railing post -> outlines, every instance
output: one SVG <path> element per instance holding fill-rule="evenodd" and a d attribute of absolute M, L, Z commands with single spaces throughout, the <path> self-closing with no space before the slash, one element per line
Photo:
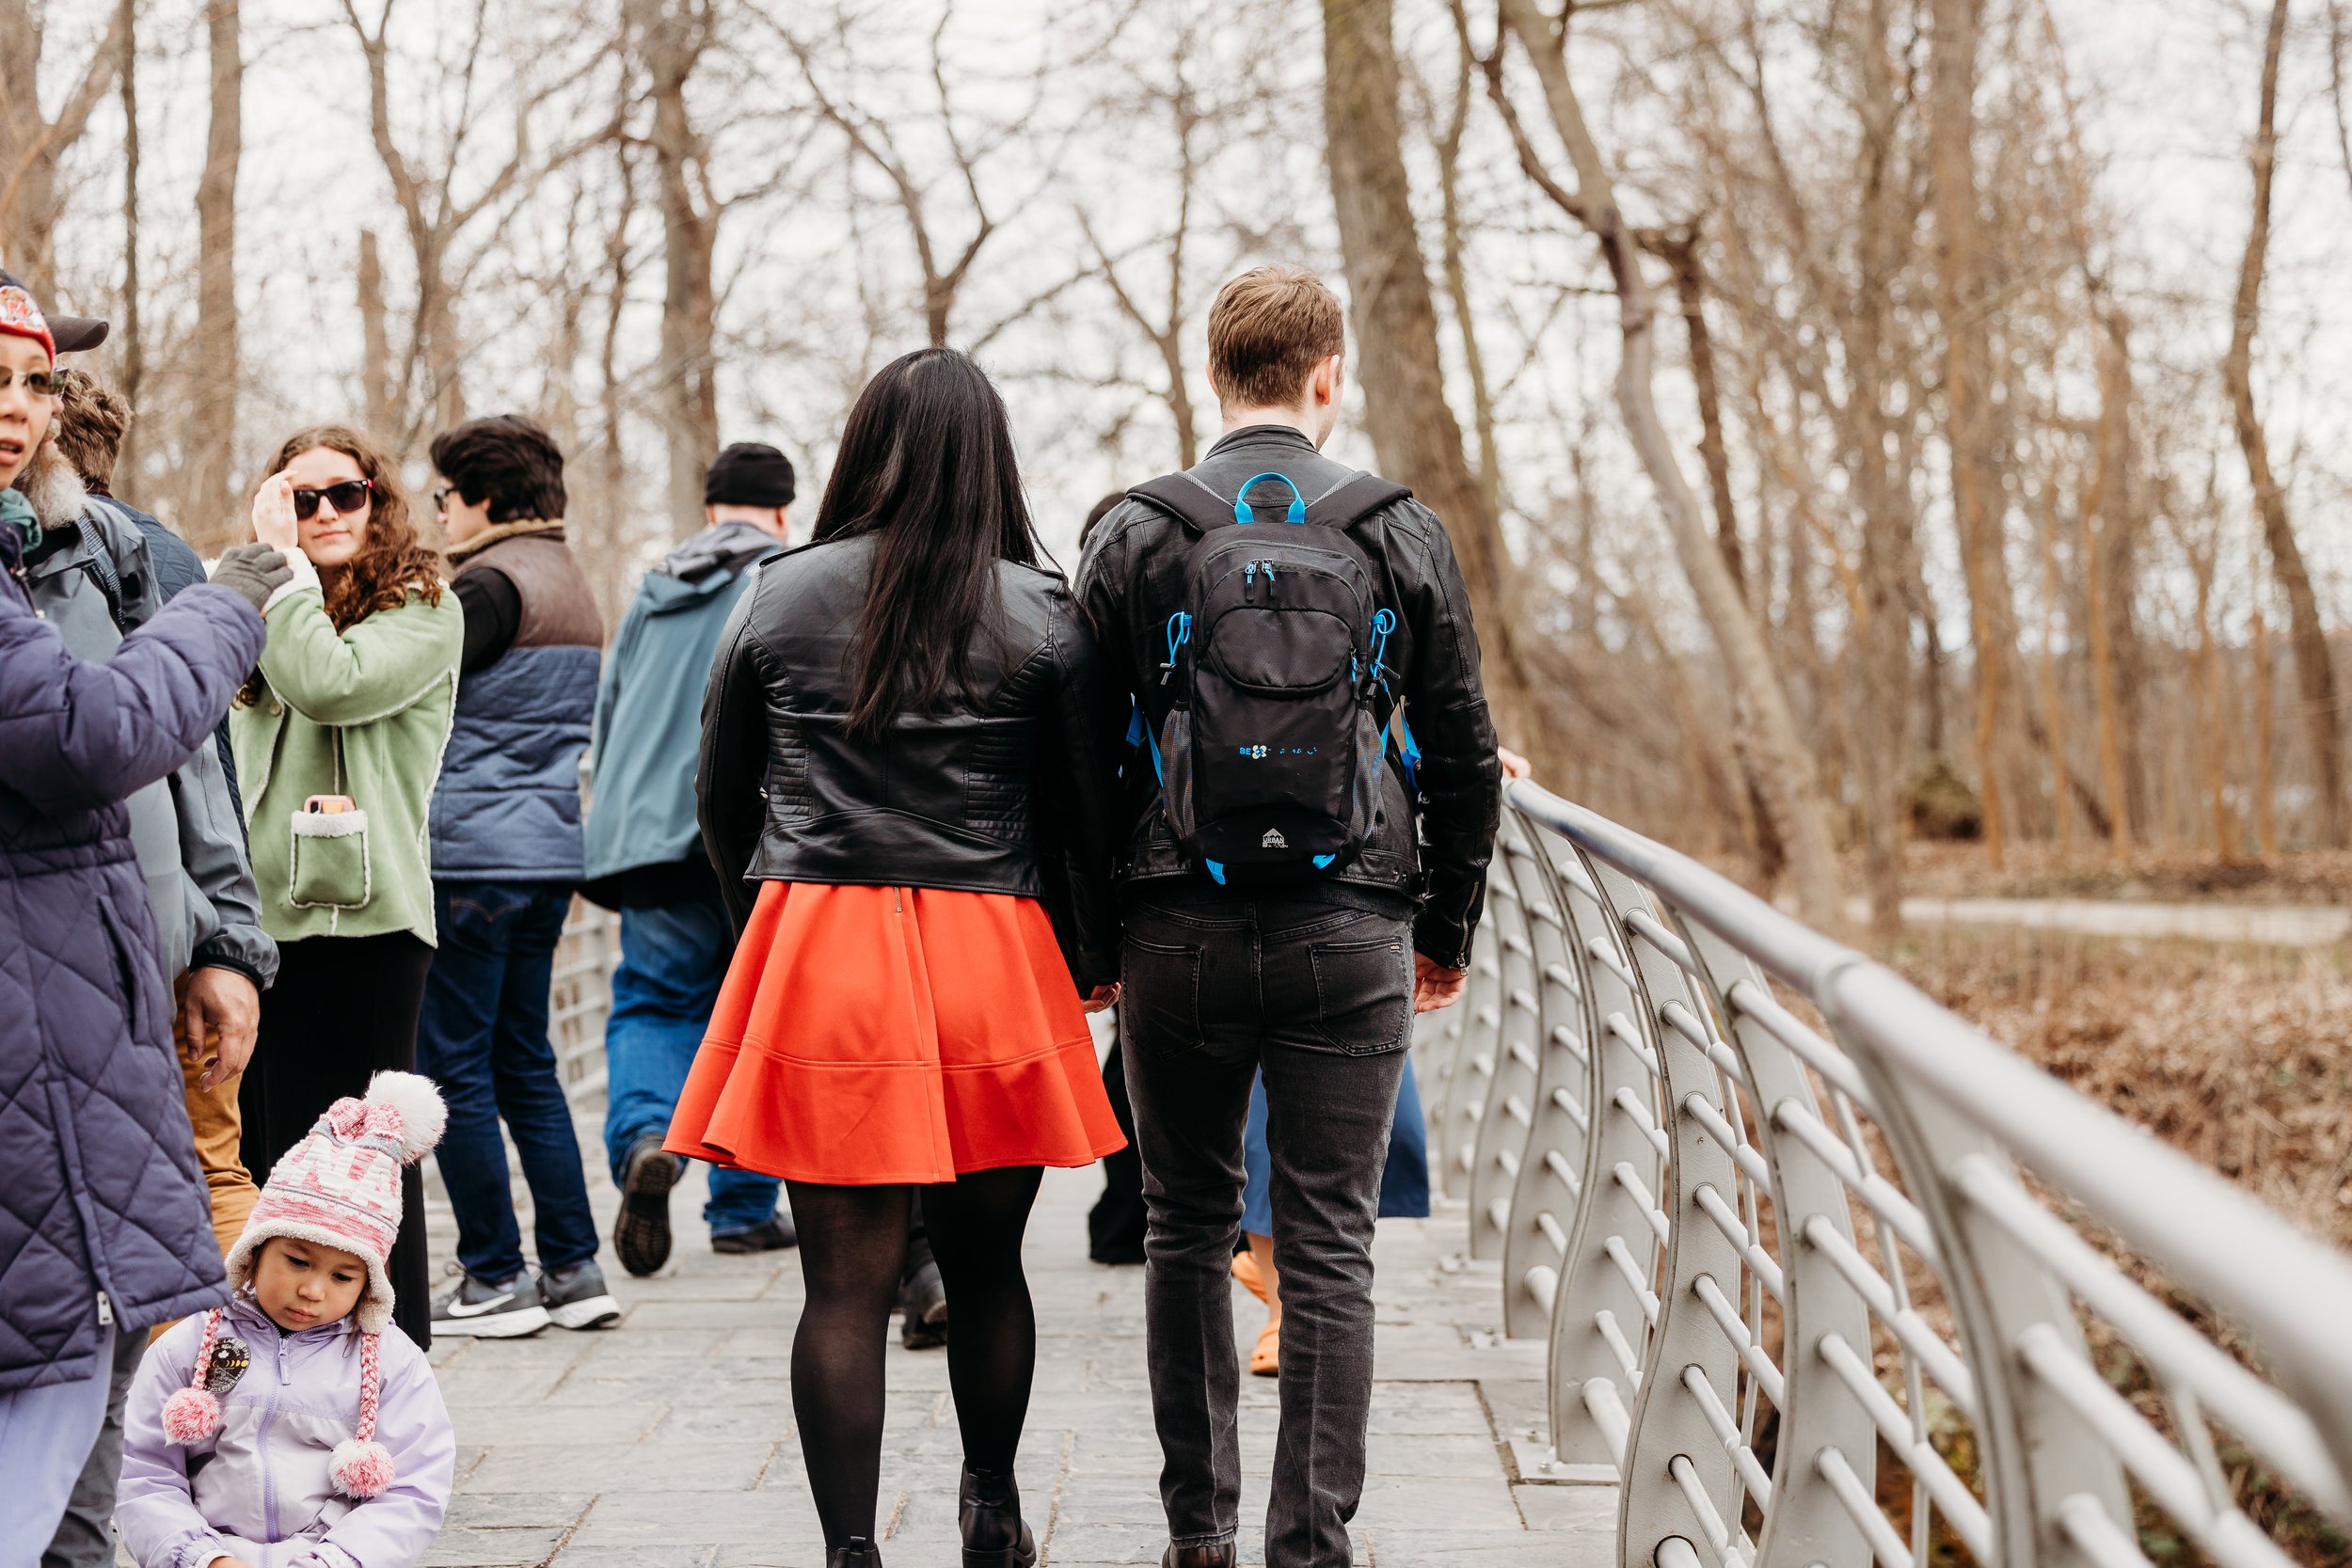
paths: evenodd
<path fill-rule="evenodd" d="M 1782 1346 L 1776 1361 L 1783 1386 L 1772 1402 L 1778 1413 L 1771 1499 L 1757 1550 L 1756 1568 L 1808 1568 L 1814 1564 L 1866 1564 L 1871 1548 L 1855 1519 L 1838 1501 L 1814 1462 L 1826 1449 L 1840 1453 L 1866 1492 L 1874 1486 L 1878 1435 L 1869 1414 L 1823 1360 L 1822 1346 L 1850 1346 L 1867 1359 L 1873 1342 L 1867 1308 L 1850 1283 L 1804 1236 L 1818 1223 L 1851 1245 L 1853 1229 L 1848 1194 L 1837 1175 L 1802 1141 L 1779 1132 L 1778 1117 L 1793 1110 L 1820 1118 L 1818 1096 L 1804 1067 L 1740 1002 L 1771 999 L 1770 986 L 1759 968 L 1737 948 L 1677 911 L 1673 921 L 1700 970 L 1713 1018 L 1739 1063 L 1748 1111 L 1746 1125 L 1770 1172 L 1769 1211 L 1781 1276 Z M 1745 1325 L 1762 1355 L 1771 1355 L 1759 1310 L 1750 1310 Z"/>
<path fill-rule="evenodd" d="M 1514 814 L 1506 812 L 1497 842 L 1499 863 L 1489 875 L 1487 916 L 1498 948 L 1498 995 L 1494 1069 L 1486 1093 L 1486 1107 L 1474 1146 L 1469 1192 L 1470 1255 L 1478 1259 L 1501 1259 L 1505 1255 L 1510 1208 L 1533 1128 L 1534 1096 L 1539 1076 L 1537 974 L 1527 910 L 1529 883 L 1540 884 L 1527 835 Z"/>
<path fill-rule="evenodd" d="M 1501 1023 L 1501 977 L 1500 948 L 1490 920 L 1485 920 L 1476 931 L 1461 1014 L 1461 1037 L 1453 1050 L 1441 1111 L 1431 1121 L 1438 1174 L 1446 1196 L 1468 1200 L 1480 1121 L 1487 1110 L 1487 1096 L 1495 1069 Z"/>
<path fill-rule="evenodd" d="M 1704 1104 L 1721 1125 L 1727 1108 L 1716 1068 L 1703 1049 L 1662 1022 L 1669 1005 L 1699 1016 L 1706 1008 L 1685 974 L 1632 924 L 1637 911 L 1659 930 L 1647 890 L 1612 866 L 1596 865 L 1600 885 L 1635 971 L 1645 1036 L 1656 1054 L 1664 1091 L 1658 1125 L 1670 1148 L 1657 1211 L 1664 1227 L 1658 1319 L 1621 1475 L 1621 1568 L 1652 1568 L 1661 1544 L 1674 1536 L 1691 1540 L 1720 1568 L 1738 1568 L 1745 1556 L 1740 1531 L 1744 1486 L 1716 1422 L 1737 1429 L 1740 1411 L 1738 1356 L 1697 1292 L 1702 1278 L 1737 1288 L 1742 1267 L 1740 1252 L 1700 1207 L 1703 1190 L 1736 1197 L 1738 1178 L 1731 1151 L 1691 1107 Z"/>
<path fill-rule="evenodd" d="M 1953 1110 L 1886 1069 L 1883 1053 L 1842 1015 L 1841 989 L 1867 961 L 1853 954 L 1816 981 L 1816 997 L 1835 1035 L 1870 1085 L 1876 1116 L 1907 1187 L 1931 1229 L 1938 1253 L 1936 1274 L 1945 1286 L 1975 1386 L 1972 1418 L 1999 1562 L 2093 1568 L 2066 1522 L 2067 1500 L 2088 1496 L 2113 1520 L 2131 1520 L 2132 1508 L 2112 1449 L 2042 1380 L 2026 1373 L 2019 1353 L 2027 1333 L 2064 1354 L 2088 1361 L 2073 1301 L 2040 1260 L 1951 1188 L 1950 1176 L 1964 1161 L 1989 1161 L 2005 1174 L 2012 1168 L 2006 1150 Z"/>
<path fill-rule="evenodd" d="M 1545 836 L 1521 823 L 1531 854 L 1510 863 L 1520 888 L 1538 981 L 1535 1029 L 1539 1068 L 1532 1100 L 1533 1120 L 1512 1194 L 1503 1257 L 1504 1328 L 1514 1338 L 1546 1334 L 1560 1291 L 1583 1186 L 1587 1142 L 1596 1098 L 1581 963 L 1566 921 L 1561 880 Z"/>
<path fill-rule="evenodd" d="M 1630 1423 L 1659 1307 L 1654 1286 L 1659 1241 L 1649 1218 L 1665 1155 L 1655 1136 L 1659 1099 L 1655 1053 L 1644 1035 L 1645 1009 L 1616 924 L 1603 898 L 1593 863 L 1581 849 L 1570 848 L 1557 879 L 1583 984 L 1585 1039 L 1593 1057 L 1591 1120 L 1576 1222 L 1563 1265 L 1549 1340 L 1549 1410 L 1554 1453 L 1563 1464 L 1623 1466 Z"/>

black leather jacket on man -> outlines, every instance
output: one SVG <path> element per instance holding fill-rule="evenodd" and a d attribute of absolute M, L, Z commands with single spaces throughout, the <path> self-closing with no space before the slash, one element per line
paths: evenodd
<path fill-rule="evenodd" d="M 705 700 L 697 801 L 700 829 L 738 930 L 747 919 L 760 880 L 968 890 L 1041 898 L 1052 914 L 1074 979 L 1083 990 L 1116 979 L 1116 903 L 1110 881 L 1109 765 L 1096 740 L 1093 644 L 1064 581 L 1050 571 L 1004 562 L 999 613 L 973 642 L 971 691 L 950 689 L 930 710 L 900 713 L 879 742 L 851 741 L 844 730 L 851 700 L 852 642 L 868 585 L 870 537 L 805 546 L 761 562 L 723 634 Z"/>
<path fill-rule="evenodd" d="M 1380 597 L 1400 618 L 1384 660 L 1401 674 L 1394 687 L 1421 749 L 1419 841 L 1402 777 L 1392 768 L 1385 782 L 1381 821 L 1365 849 L 1335 880 L 1419 896 L 1415 948 L 1438 963 L 1462 967 L 1483 906 L 1484 880 L 1500 818 L 1500 763 L 1480 674 L 1480 656 L 1465 587 L 1443 524 L 1426 508 L 1406 499 L 1378 510 L 1349 531 L 1374 563 Z M 1174 694 L 1158 681 L 1167 620 L 1183 605 L 1184 558 L 1198 534 L 1156 506 L 1131 499 L 1102 517 L 1079 570 L 1077 592 L 1101 643 L 1099 729 L 1119 735 L 1135 693 L 1155 733 L 1165 721 Z M 1284 474 L 1311 500 L 1355 472 L 1319 454 L 1302 434 L 1285 427 L 1252 426 L 1227 435 L 1191 472 L 1221 496 L 1231 496 L 1251 476 L 1270 469 Z M 1126 840 L 1119 870 L 1125 884 L 1183 878 L 1209 885 L 1177 847 L 1165 817 L 1163 799 L 1149 766 L 1125 768 Z M 1289 493 L 1269 481 L 1255 499 L 1274 516 Z"/>

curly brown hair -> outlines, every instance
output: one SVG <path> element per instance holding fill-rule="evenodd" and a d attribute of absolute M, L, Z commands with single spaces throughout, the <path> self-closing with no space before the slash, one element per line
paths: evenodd
<path fill-rule="evenodd" d="M 407 499 L 394 461 L 365 435 L 350 426 L 329 423 L 307 427 L 287 437 L 263 473 L 277 475 L 304 451 L 323 447 L 349 456 L 371 483 L 369 526 L 363 547 L 344 568 L 320 577 L 326 613 L 339 633 L 373 612 L 399 608 L 413 591 L 437 608 L 443 594 L 441 556 L 420 539 L 410 517 Z M 257 671 L 242 695 L 247 703 L 259 699 L 260 674 Z"/>
<path fill-rule="evenodd" d="M 304 451 L 322 447 L 349 456 L 372 483 L 368 533 L 360 553 L 330 578 L 322 573 L 322 583 L 329 620 L 340 632 L 377 610 L 399 608 L 411 591 L 421 592 L 429 605 L 439 605 L 442 590 L 440 555 L 420 540 L 410 517 L 407 500 L 393 460 L 361 432 L 341 424 L 322 424 L 297 431 L 284 441 L 265 473 L 276 475 Z"/>

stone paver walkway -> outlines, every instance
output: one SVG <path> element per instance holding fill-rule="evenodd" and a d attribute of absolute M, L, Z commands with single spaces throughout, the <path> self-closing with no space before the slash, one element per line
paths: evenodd
<path fill-rule="evenodd" d="M 653 1280 L 629 1280 L 605 1257 L 628 1313 L 613 1329 L 504 1341 L 443 1341 L 433 1354 L 460 1440 L 457 1496 L 428 1565 L 549 1565 L 569 1568 L 821 1568 L 823 1555 L 790 1411 L 789 1347 L 803 1292 L 796 1255 L 718 1257 L 700 1226 L 701 1179 L 691 1176 L 672 1197 L 679 1242 L 671 1265 Z M 1541 1343 L 1500 1340 L 1496 1268 L 1461 1260 L 1466 1227 L 1458 1205 L 1428 1221 L 1382 1221 L 1378 1242 L 1378 1370 L 1366 1494 L 1354 1528 L 1358 1561 L 1382 1568 L 1599 1568 L 1613 1554 L 1614 1489 L 1530 1482 L 1516 1472 L 1511 1443 L 1542 1428 Z M 1140 1269 L 1097 1266 L 1085 1258 L 1085 1211 L 1102 1186 L 1099 1171 L 1049 1172 L 1026 1246 L 1041 1330 L 1040 1365 L 1019 1476 L 1047 1568 L 1157 1563 L 1165 1539 L 1145 1380 Z M 949 1568 L 960 1561 L 954 1502 L 960 1455 L 944 1352 L 906 1353 L 892 1339 L 880 1516 L 889 1568 Z M 1273 1381 L 1244 1378 L 1242 1560 L 1263 1562 L 1262 1531 L 1277 1412 Z M 580 1129 L 601 1227 L 608 1236 L 616 1195 L 603 1176 L 596 1107 L 584 1107 Z M 437 1193 L 430 1215 L 437 1260 L 450 1257 L 454 1232 Z M 1236 1337 L 1247 1349 L 1263 1309 L 1236 1290 Z"/>

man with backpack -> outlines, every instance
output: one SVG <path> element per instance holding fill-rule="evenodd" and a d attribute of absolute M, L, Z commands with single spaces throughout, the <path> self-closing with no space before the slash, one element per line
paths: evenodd
<path fill-rule="evenodd" d="M 1344 331 L 1341 302 L 1311 272 L 1267 266 L 1229 282 L 1209 314 L 1209 370 L 1226 433 L 1195 468 L 1139 485 L 1102 523 L 1080 566 L 1079 592 L 1100 637 L 1104 689 L 1143 760 L 1125 769 L 1132 832 L 1124 853 L 1121 1037 L 1146 1178 L 1148 1356 L 1170 1541 L 1166 1568 L 1231 1568 L 1236 1560 L 1238 1367 L 1228 1279 L 1244 1195 L 1243 1130 L 1254 1073 L 1266 1084 L 1275 1252 L 1284 1291 L 1281 1414 L 1264 1543 L 1268 1568 L 1339 1568 L 1352 1560 L 1346 1526 L 1360 1498 L 1373 1368 L 1372 1239 L 1382 1164 L 1412 1016 L 1459 996 L 1500 812 L 1500 768 L 1465 589 L 1443 525 L 1402 487 L 1322 457 L 1342 396 Z"/>

